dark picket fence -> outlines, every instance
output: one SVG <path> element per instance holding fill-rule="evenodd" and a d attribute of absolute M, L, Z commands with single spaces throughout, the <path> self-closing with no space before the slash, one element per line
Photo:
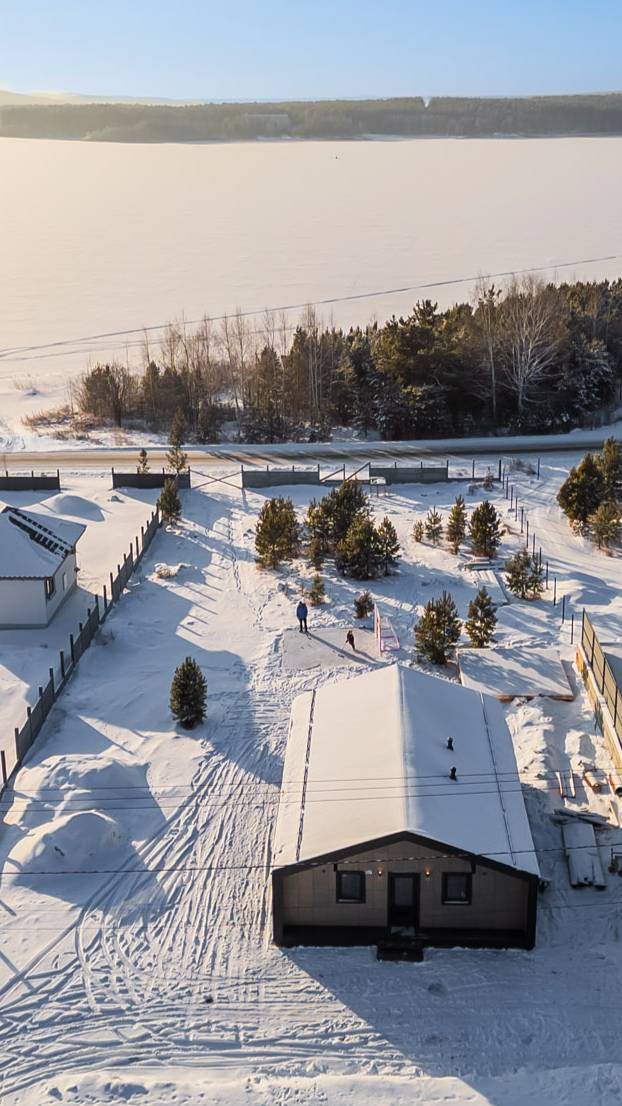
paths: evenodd
<path fill-rule="evenodd" d="M 8 764 L 6 750 L 0 750 L 0 792 L 20 766 L 54 704 L 67 685 L 81 658 L 91 643 L 99 627 L 122 594 L 129 580 L 153 540 L 161 521 L 157 506 L 147 525 L 141 528 L 141 537 L 135 539 L 115 574 L 110 573 L 110 597 L 106 585 L 103 590 L 103 600 L 96 595 L 93 607 L 88 608 L 85 621 L 79 623 L 77 634 L 69 634 L 69 649 L 60 651 L 60 665 L 58 673 L 50 667 L 48 683 L 43 687 L 39 687 L 38 699 L 33 707 L 28 707 L 26 722 L 14 730 L 14 756 Z"/>
<path fill-rule="evenodd" d="M 0 491 L 14 491 L 61 490 L 60 475 L 58 470 L 53 474 L 35 474 L 33 470 L 28 474 L 15 474 L 5 470 L 4 475 L 0 475 Z"/>

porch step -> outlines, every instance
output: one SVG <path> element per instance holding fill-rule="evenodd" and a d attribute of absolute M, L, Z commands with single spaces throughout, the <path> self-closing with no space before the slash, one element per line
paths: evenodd
<path fill-rule="evenodd" d="M 424 944 L 421 940 L 404 938 L 388 938 L 378 942 L 377 949 L 377 960 L 423 962 L 424 954 Z"/>

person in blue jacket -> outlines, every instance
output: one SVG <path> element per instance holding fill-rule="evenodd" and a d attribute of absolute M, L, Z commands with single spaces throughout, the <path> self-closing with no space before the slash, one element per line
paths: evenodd
<path fill-rule="evenodd" d="M 308 609 L 303 599 L 301 599 L 298 604 L 296 610 L 296 616 L 299 622 L 299 628 L 301 633 L 308 633 L 307 622 Z"/>

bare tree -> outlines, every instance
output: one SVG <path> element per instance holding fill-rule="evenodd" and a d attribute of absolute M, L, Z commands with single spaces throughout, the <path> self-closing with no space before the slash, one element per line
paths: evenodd
<path fill-rule="evenodd" d="M 564 308 L 558 290 L 529 274 L 518 279 L 514 278 L 508 287 L 500 308 L 501 332 L 501 364 L 503 385 L 515 396 L 519 416 L 532 400 L 535 389 L 545 382 L 551 371 L 562 342 Z"/>

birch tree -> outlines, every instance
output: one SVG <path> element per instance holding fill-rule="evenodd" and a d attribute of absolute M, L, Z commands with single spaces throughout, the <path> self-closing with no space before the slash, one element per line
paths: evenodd
<path fill-rule="evenodd" d="M 518 279 L 513 279 L 502 302 L 501 315 L 503 330 L 501 344 L 503 383 L 515 398 L 519 416 L 523 414 L 526 406 L 533 401 L 537 388 L 547 380 L 555 363 L 562 340 L 561 316 L 563 311 L 561 298 L 554 289 L 532 275 L 528 274 Z"/>

